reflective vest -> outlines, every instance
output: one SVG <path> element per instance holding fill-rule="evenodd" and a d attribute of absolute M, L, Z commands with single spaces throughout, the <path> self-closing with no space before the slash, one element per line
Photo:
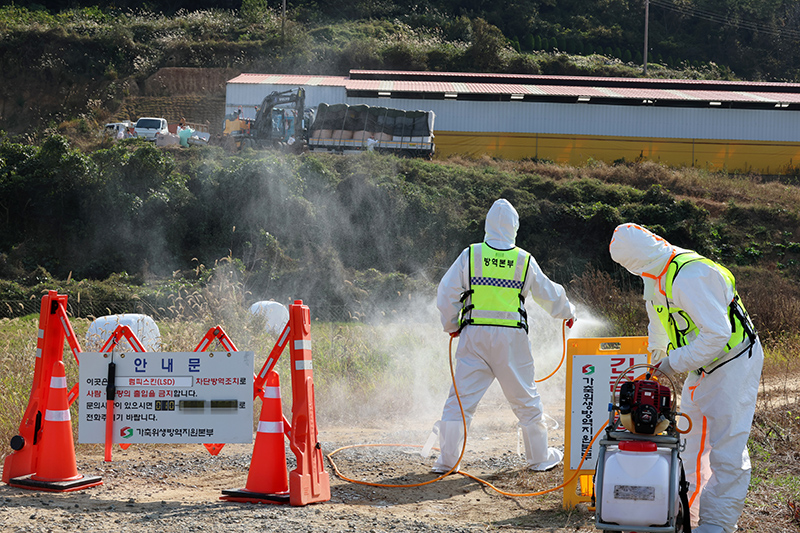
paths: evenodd
<path fill-rule="evenodd" d="M 674 280 L 682 268 L 687 264 L 698 261 L 717 269 L 733 287 L 734 295 L 728 307 L 728 315 L 731 326 L 731 335 L 723 351 L 728 355 L 732 348 L 739 345 L 747 339 L 751 342 L 739 353 L 717 358 L 708 366 L 698 370 L 709 372 L 744 353 L 751 347 L 756 337 L 756 332 L 746 311 L 742 305 L 738 294 L 735 288 L 735 278 L 728 269 L 694 252 L 686 252 L 675 256 L 670 263 L 663 280 L 664 292 L 666 296 L 667 305 L 654 305 L 655 310 L 668 335 L 670 342 L 667 348 L 667 352 L 685 345 L 697 336 L 698 329 L 691 317 L 682 309 L 675 306 L 672 297 Z"/>
<path fill-rule="evenodd" d="M 484 243 L 472 244 L 469 249 L 469 289 L 463 293 L 461 300 L 463 305 L 459 318 L 459 328 L 469 325 L 489 325 L 519 328 L 523 328 L 528 332 L 527 315 L 525 310 L 522 289 L 527 273 L 530 253 L 516 247 L 509 250 L 497 250 Z"/>

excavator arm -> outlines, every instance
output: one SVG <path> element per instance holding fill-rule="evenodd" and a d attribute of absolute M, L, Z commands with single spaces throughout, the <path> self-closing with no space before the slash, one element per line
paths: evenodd
<path fill-rule="evenodd" d="M 265 140 L 273 138 L 272 119 L 272 110 L 275 106 L 289 104 L 294 104 L 298 117 L 302 118 L 304 111 L 305 92 L 303 88 L 299 88 L 280 92 L 273 92 L 266 96 L 258 110 L 252 127 L 251 134 L 257 139 Z"/>

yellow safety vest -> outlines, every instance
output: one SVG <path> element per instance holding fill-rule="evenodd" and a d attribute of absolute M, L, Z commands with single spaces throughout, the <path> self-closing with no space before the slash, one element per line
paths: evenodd
<path fill-rule="evenodd" d="M 724 356 L 717 358 L 706 368 L 698 369 L 709 373 L 714 369 L 739 356 L 751 347 L 756 337 L 756 332 L 735 288 L 735 278 L 727 268 L 704 257 L 694 252 L 685 252 L 674 257 L 670 263 L 664 277 L 664 292 L 666 296 L 666 305 L 654 305 L 655 310 L 668 335 L 670 342 L 667 348 L 667 352 L 686 345 L 688 340 L 697 335 L 699 330 L 690 316 L 682 309 L 675 306 L 672 297 L 674 280 L 682 268 L 687 264 L 698 261 L 715 268 L 726 278 L 733 288 L 734 296 L 728 307 L 728 315 L 731 326 L 731 335 L 724 349 L 726 355 L 734 347 L 749 339 L 751 343 L 740 352 L 730 357 Z"/>
<path fill-rule="evenodd" d="M 530 254 L 517 247 L 507 250 L 497 250 L 484 243 L 472 244 L 469 249 L 470 261 L 469 289 L 463 293 L 461 300 L 463 305 L 459 318 L 460 328 L 470 325 L 489 325 L 519 328 L 523 328 L 528 332 L 527 315 L 525 310 L 522 289 L 527 274 Z"/>

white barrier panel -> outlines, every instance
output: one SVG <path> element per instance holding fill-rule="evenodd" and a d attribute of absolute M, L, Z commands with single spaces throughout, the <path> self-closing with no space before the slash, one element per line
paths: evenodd
<path fill-rule="evenodd" d="M 116 366 L 116 389 L 113 416 L 113 442 L 121 444 L 146 443 L 251 443 L 253 433 L 253 387 L 254 352 L 148 352 L 106 353 L 84 352 L 79 355 L 80 368 L 79 407 L 79 443 L 105 443 L 106 400 L 109 363 L 113 361 Z"/>

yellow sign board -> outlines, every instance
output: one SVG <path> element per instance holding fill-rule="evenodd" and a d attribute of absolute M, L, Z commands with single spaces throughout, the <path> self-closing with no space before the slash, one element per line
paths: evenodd
<path fill-rule="evenodd" d="M 608 422 L 609 406 L 613 401 L 612 390 L 617 379 L 627 368 L 635 364 L 646 364 L 649 356 L 647 337 L 617 337 L 613 338 L 576 338 L 568 340 L 567 353 L 567 383 L 565 413 L 565 440 L 563 505 L 566 509 L 574 507 L 579 503 L 592 501 L 593 479 L 599 446 L 598 442 Z"/>

